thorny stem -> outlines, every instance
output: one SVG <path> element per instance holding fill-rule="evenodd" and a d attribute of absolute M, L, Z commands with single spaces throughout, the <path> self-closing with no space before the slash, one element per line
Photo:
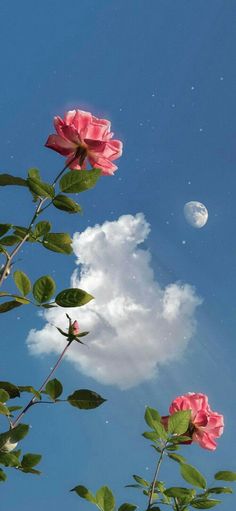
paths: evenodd
<path fill-rule="evenodd" d="M 155 491 L 155 486 L 157 478 L 159 473 L 160 467 L 162 462 L 165 449 L 166 448 L 166 444 L 165 444 L 161 451 L 160 456 L 158 460 L 152 483 L 151 484 L 149 496 L 147 511 L 151 509 L 150 508 L 152 504 L 154 491 Z"/>
<path fill-rule="evenodd" d="M 27 240 L 29 236 L 31 228 L 33 227 L 34 223 L 38 216 L 47 206 L 42 209 L 42 206 L 47 199 L 48 198 L 40 198 L 35 212 L 28 226 L 27 231 L 25 235 L 22 240 L 18 243 L 14 249 L 10 254 L 6 253 L 6 262 L 4 266 L 1 271 L 0 282 L 0 288 L 5 278 L 9 275 L 13 259 L 22 247 Z M 58 180 L 67 168 L 79 157 L 79 164 L 82 165 L 85 159 L 86 155 L 83 150 L 82 152 L 80 147 L 73 157 L 63 168 L 59 173 L 51 185 L 55 187 L 55 185 Z"/>
<path fill-rule="evenodd" d="M 56 370 L 61 362 L 64 356 L 72 341 L 67 340 L 69 341 L 68 342 L 49 374 L 44 381 L 41 386 L 38 392 L 41 393 L 53 374 Z M 37 403 L 40 403 L 40 401 L 37 401 L 37 397 L 33 395 L 33 397 L 23 409 L 16 419 L 13 421 L 11 427 L 13 428 L 18 424 L 22 417 L 23 417 L 30 407 Z"/>

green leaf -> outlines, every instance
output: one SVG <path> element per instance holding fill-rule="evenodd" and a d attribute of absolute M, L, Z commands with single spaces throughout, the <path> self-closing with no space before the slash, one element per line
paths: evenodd
<path fill-rule="evenodd" d="M 57 327 L 56 326 L 57 329 L 61 334 L 62 335 L 68 338 L 68 331 L 67 333 L 62 330 L 61 328 Z"/>
<path fill-rule="evenodd" d="M 135 511 L 137 508 L 137 506 L 129 503 L 123 503 L 118 509 L 118 511 Z"/>
<path fill-rule="evenodd" d="M 164 483 L 160 481 L 156 481 L 155 484 L 155 490 L 156 488 L 159 492 L 163 493 L 165 490 L 166 489 Z"/>
<path fill-rule="evenodd" d="M 65 211 L 71 214 L 77 213 L 82 211 L 82 207 L 70 198 L 65 195 L 59 194 L 53 200 L 53 204 L 57 209 Z"/>
<path fill-rule="evenodd" d="M 8 406 L 5 406 L 1 401 L 0 404 L 0 414 L 8 416 L 6 415 L 9 415 L 9 411 L 7 407 Z"/>
<path fill-rule="evenodd" d="M 20 464 L 18 457 L 14 454 L 16 453 L 1 453 L 0 451 L 0 464 L 1 464 L 7 467 L 18 467 Z"/>
<path fill-rule="evenodd" d="M 21 453 L 21 449 L 17 449 L 19 450 L 14 450 L 14 456 L 16 456 L 19 460 Z"/>
<path fill-rule="evenodd" d="M 233 492 L 233 490 L 229 487 L 212 487 L 207 489 L 207 495 L 208 493 L 215 494 L 232 494 Z"/>
<path fill-rule="evenodd" d="M 20 397 L 19 387 L 9 382 L 4 381 L 0 381 L 0 388 L 6 390 L 9 395 L 11 399 L 16 397 Z"/>
<path fill-rule="evenodd" d="M 167 440 L 167 434 L 164 427 L 161 423 L 161 418 L 159 414 L 155 409 L 148 407 L 147 406 L 145 413 L 145 420 L 148 425 L 156 432 L 159 439 Z"/>
<path fill-rule="evenodd" d="M 14 235 L 20 239 L 21 240 L 26 237 L 26 235 L 28 236 L 26 240 L 28 242 L 34 242 L 35 240 L 32 236 L 32 231 L 29 231 L 28 228 L 20 226 L 13 226 L 14 228 Z"/>
<path fill-rule="evenodd" d="M 55 301 L 59 306 L 64 307 L 78 307 L 86 304 L 93 299 L 93 296 L 78 288 L 70 288 L 62 291 L 56 296 Z"/>
<path fill-rule="evenodd" d="M 71 492 L 73 491 L 82 498 L 83 498 L 92 503 L 96 504 L 96 499 L 94 495 L 84 486 L 80 485 L 77 486 L 70 490 Z"/>
<path fill-rule="evenodd" d="M 38 179 L 36 180 L 41 181 L 40 171 L 36 168 L 30 168 L 28 172 L 28 177 L 34 179 Z"/>
<path fill-rule="evenodd" d="M 175 451 L 179 449 L 179 446 L 174 444 L 169 444 L 166 449 L 169 451 Z"/>
<path fill-rule="evenodd" d="M 35 390 L 33 386 L 19 386 L 20 393 L 21 392 L 27 392 L 32 394 L 36 397 L 37 397 L 38 400 L 41 400 L 41 395 L 36 389 Z"/>
<path fill-rule="evenodd" d="M 157 441 L 159 438 L 158 434 L 156 432 L 152 431 L 150 432 L 144 432 L 142 435 L 143 437 L 152 441 Z"/>
<path fill-rule="evenodd" d="M 51 229 L 51 223 L 47 221 L 41 221 L 37 223 L 33 232 L 33 235 L 38 239 L 43 236 L 47 235 Z"/>
<path fill-rule="evenodd" d="M 18 424 L 18 426 L 17 426 L 11 430 L 10 429 L 9 435 L 10 433 L 10 439 L 12 443 L 13 443 L 17 442 L 21 440 L 28 434 L 29 430 L 29 426 L 25 424 Z"/>
<path fill-rule="evenodd" d="M 1 245 L 8 246 L 12 246 L 16 244 L 21 241 L 21 238 L 17 236 L 13 235 L 8 235 L 10 236 L 5 236 L 2 238 L 0 240 Z"/>
<path fill-rule="evenodd" d="M 161 448 L 156 445 L 151 444 L 152 447 L 159 453 L 163 452 L 162 451 L 162 449 L 159 449 Z M 159 440 L 159 437 L 158 438 Z"/>
<path fill-rule="evenodd" d="M 42 303 L 47 302 L 53 295 L 55 293 L 56 285 L 54 281 L 50 276 L 46 275 L 41 277 L 34 283 L 33 288 L 33 295 L 36 301 L 41 304 Z"/>
<path fill-rule="evenodd" d="M 39 463 L 42 457 L 40 454 L 39 454 L 28 453 L 24 455 L 21 462 L 21 466 L 25 469 L 31 469 Z"/>
<path fill-rule="evenodd" d="M 55 302 L 51 303 L 41 304 L 42 307 L 46 309 L 57 307 L 54 303 Z"/>
<path fill-rule="evenodd" d="M 222 502 L 220 500 L 210 499 L 195 499 L 191 502 L 191 506 L 198 509 L 209 509 L 216 506 L 218 504 Z"/>
<path fill-rule="evenodd" d="M 17 287 L 24 297 L 30 293 L 31 289 L 31 284 L 30 280 L 26 274 L 24 272 L 16 270 L 13 275 L 14 281 Z"/>
<path fill-rule="evenodd" d="M 105 486 L 103 486 L 97 491 L 96 496 L 96 501 L 99 508 L 103 511 L 113 511 L 115 507 L 115 500 L 112 492 L 109 487 Z"/>
<path fill-rule="evenodd" d="M 80 338 L 81 337 L 87 336 L 90 332 L 86 331 L 82 332 L 79 332 L 79 335 L 78 333 L 76 337 Z"/>
<path fill-rule="evenodd" d="M 4 451 L 4 447 L 5 445 L 8 441 L 13 444 L 16 443 L 22 439 L 26 436 L 29 430 L 29 426 L 24 424 L 20 424 L 14 428 L 8 431 L 1 434 L 0 435 L 0 449 L 3 453 Z"/>
<path fill-rule="evenodd" d="M 65 174 L 61 179 L 59 183 L 60 188 L 62 192 L 71 193 L 77 193 L 85 191 L 94 187 L 96 184 L 101 174 L 101 169 L 93 169 L 89 171 L 87 170 L 81 170 L 78 172 L 73 170 Z"/>
<path fill-rule="evenodd" d="M 12 295 L 12 297 L 14 297 L 16 301 L 22 304 L 29 304 L 30 302 L 31 301 L 27 298 L 20 296 L 16 295 Z"/>
<path fill-rule="evenodd" d="M 232 481 L 236 481 L 236 472 L 228 471 L 220 471 L 216 473 L 214 477 L 217 480 Z"/>
<path fill-rule="evenodd" d="M 0 292 L 0 297 L 4 297 L 7 296 L 12 298 L 16 298 L 14 299 L 22 304 L 29 304 L 30 302 L 30 300 L 24 297 L 18 295 L 2 292 Z"/>
<path fill-rule="evenodd" d="M 176 454 L 168 454 L 168 457 L 173 460 L 179 463 L 185 463 L 186 460 L 185 459 L 183 456 Z"/>
<path fill-rule="evenodd" d="M 4 447 L 7 442 L 9 441 L 10 437 L 11 430 L 10 432 L 10 430 L 6 432 L 0 434 L 0 451 L 3 452 L 5 451 Z"/>
<path fill-rule="evenodd" d="M 7 233 L 12 226 L 11 224 L 0 224 L 0 236 L 2 236 Z"/>
<path fill-rule="evenodd" d="M 7 479 L 7 477 L 5 473 L 1 468 L 0 471 L 0 481 L 3 482 Z"/>
<path fill-rule="evenodd" d="M 171 415 L 170 416 L 168 420 L 168 433 L 172 434 L 176 434 L 180 435 L 185 433 L 188 429 L 191 415 L 191 410 L 184 410 L 182 411 L 178 411 Z"/>
<path fill-rule="evenodd" d="M 69 403 L 70 404 L 75 407 L 81 409 L 87 409 L 87 410 L 96 408 L 105 402 L 106 400 L 101 397 L 100 395 L 93 391 L 91 391 L 87 389 L 82 389 L 80 390 L 76 390 L 73 394 L 69 395 L 67 399 Z"/>
<path fill-rule="evenodd" d="M 55 191 L 53 186 L 47 183 L 45 183 L 34 177 L 31 177 L 27 179 L 27 183 L 31 192 L 32 192 L 39 197 L 53 198 L 55 194 Z"/>
<path fill-rule="evenodd" d="M 150 486 L 150 483 L 141 477 L 137 475 L 133 475 L 134 480 L 138 483 L 143 486 L 148 487 Z"/>
<path fill-rule="evenodd" d="M 164 491 L 164 494 L 169 497 L 182 499 L 192 500 L 192 499 L 196 493 L 195 490 L 185 488 L 181 487 L 170 487 Z"/>
<path fill-rule="evenodd" d="M 66 254 L 71 254 L 73 250 L 71 245 L 72 241 L 70 236 L 66 233 L 48 233 L 43 239 L 43 246 L 47 249 L 56 252 Z"/>
<path fill-rule="evenodd" d="M 183 463 L 180 463 L 180 471 L 182 476 L 184 480 L 196 487 L 205 489 L 206 487 L 206 481 L 204 477 L 196 468 L 191 465 Z"/>
<path fill-rule="evenodd" d="M 2 303 L 0 306 L 0 313 L 4 313 L 9 311 L 13 309 L 22 305 L 23 304 L 18 301 L 14 300 L 15 301 L 10 301 Z"/>
<path fill-rule="evenodd" d="M 9 412 L 12 412 L 20 410 L 24 407 L 22 406 L 8 406 Z"/>
<path fill-rule="evenodd" d="M 27 181 L 19 177 L 13 176 L 9 174 L 0 174 L 0 186 L 14 185 L 23 186 L 27 186 Z"/>
<path fill-rule="evenodd" d="M 0 389 L 0 402 L 3 403 L 4 403 L 10 399 L 9 393 L 5 390 L 1 388 Z"/>
<path fill-rule="evenodd" d="M 25 473 L 30 473 L 35 475 L 39 475 L 42 473 L 38 470 L 36 470 L 32 468 L 21 468 L 20 470 Z"/>
<path fill-rule="evenodd" d="M 191 439 L 190 436 L 185 435 L 181 435 L 179 436 L 173 437 L 171 438 L 171 442 L 175 444 L 179 444 L 187 442 L 189 443 Z"/>
<path fill-rule="evenodd" d="M 55 378 L 55 379 L 50 380 L 46 385 L 45 392 L 50 396 L 52 400 L 56 400 L 62 393 L 63 391 L 63 387 L 60 381 Z"/>
<path fill-rule="evenodd" d="M 161 421 L 161 417 L 158 412 L 158 411 L 152 408 L 146 406 L 145 415 L 144 417 L 146 422 L 150 428 L 155 429 L 155 426 L 157 422 L 160 423 Z"/>

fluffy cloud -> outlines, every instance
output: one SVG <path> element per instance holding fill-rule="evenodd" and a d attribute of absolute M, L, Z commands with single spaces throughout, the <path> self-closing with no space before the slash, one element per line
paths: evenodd
<path fill-rule="evenodd" d="M 113 384 L 122 389 L 129 388 L 156 376 L 159 366 L 180 358 L 187 346 L 195 330 L 195 311 L 201 300 L 190 285 L 176 282 L 162 289 L 155 277 L 151 265 L 151 257 L 149 251 L 138 247 L 148 236 L 150 228 L 143 214 L 139 213 L 135 216 L 125 215 L 115 221 L 89 227 L 83 233 L 75 233 L 73 243 L 74 252 L 77 257 L 77 262 L 80 266 L 80 273 L 76 268 L 70 280 L 73 287 L 79 287 L 94 295 L 96 299 L 80 309 L 67 311 L 73 319 L 78 319 L 81 330 L 90 330 L 90 334 L 86 339 L 86 347 L 73 342 L 66 359 L 73 363 L 78 370 L 104 384 Z M 31 330 L 27 340 L 30 352 L 35 355 L 51 353 L 59 353 L 64 345 L 64 341 L 53 325 L 66 327 L 65 309 L 48 309 L 44 314 L 47 323 L 41 331 Z"/>

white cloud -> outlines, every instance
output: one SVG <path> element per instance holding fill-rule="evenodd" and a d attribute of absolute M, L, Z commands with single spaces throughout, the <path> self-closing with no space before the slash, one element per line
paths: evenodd
<path fill-rule="evenodd" d="M 75 233 L 73 244 L 75 254 L 78 258 L 77 262 L 80 266 L 80 275 L 76 268 L 71 278 L 72 287 L 79 287 L 94 295 L 96 299 L 80 309 L 66 309 L 72 318 L 78 320 L 82 330 L 90 330 L 90 334 L 86 339 L 86 346 L 73 343 L 68 351 L 67 360 L 73 363 L 78 370 L 102 383 L 115 385 L 122 389 L 128 388 L 155 377 L 159 366 L 180 358 L 193 334 L 195 329 L 194 313 L 201 300 L 189 284 L 172 283 L 163 289 L 155 279 L 151 264 L 151 257 L 149 251 L 138 247 L 148 236 L 150 229 L 143 214 L 139 212 L 136 216 L 124 215 L 115 221 L 89 227 L 83 233 Z M 44 314 L 47 323 L 41 331 L 31 330 L 27 340 L 30 352 L 35 355 L 50 353 L 59 353 L 64 345 L 64 341 L 53 325 L 66 327 L 65 309 L 48 309 Z"/>

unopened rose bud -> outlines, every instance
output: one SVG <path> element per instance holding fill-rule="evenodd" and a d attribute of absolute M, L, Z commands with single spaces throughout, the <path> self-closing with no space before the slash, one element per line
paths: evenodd
<path fill-rule="evenodd" d="M 79 325 L 77 321 L 75 320 L 72 325 L 71 327 L 73 335 L 78 335 L 79 331 Z"/>

